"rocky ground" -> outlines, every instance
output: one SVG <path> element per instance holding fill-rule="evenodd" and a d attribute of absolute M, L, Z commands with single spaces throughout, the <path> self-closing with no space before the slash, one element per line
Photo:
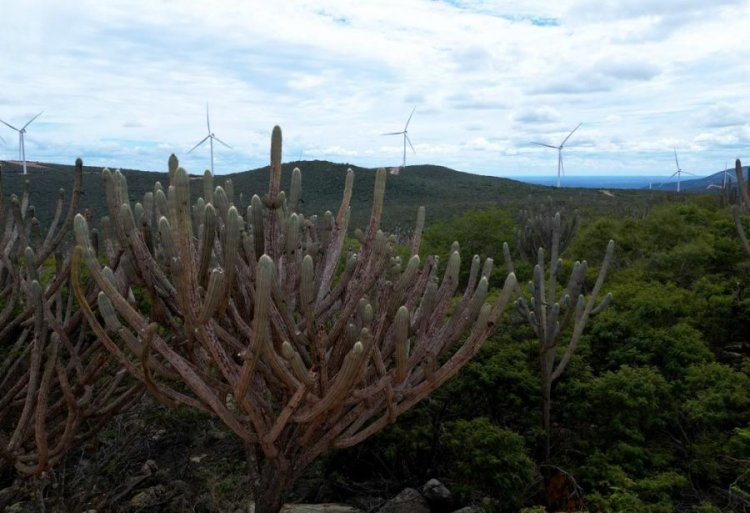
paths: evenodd
<path fill-rule="evenodd" d="M 46 475 L 32 480 L 0 481 L 0 509 L 8 513 L 55 512 L 178 513 L 251 513 L 254 509 L 250 498 L 242 445 L 220 422 L 187 409 L 165 410 L 146 400 L 139 408 L 119 417 L 94 439 L 70 455 L 65 464 Z M 418 489 L 406 488 L 400 492 L 378 489 L 377 484 L 349 486 L 326 479 L 320 465 L 313 465 L 309 472 L 299 480 L 284 513 L 478 513 L 480 508 L 459 508 L 449 491 L 438 480 L 431 480 Z"/>

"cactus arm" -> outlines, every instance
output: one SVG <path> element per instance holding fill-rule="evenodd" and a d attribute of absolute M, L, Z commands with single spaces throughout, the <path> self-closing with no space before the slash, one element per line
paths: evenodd
<path fill-rule="evenodd" d="M 557 380 L 564 370 L 577 347 L 577 344 L 582 334 L 602 287 L 614 253 L 614 241 L 610 240 L 608 244 L 603 262 L 593 289 L 591 293 L 580 318 L 576 320 L 573 333 L 563 356 L 551 374 L 551 381 Z"/>
<path fill-rule="evenodd" d="M 559 256 L 561 221 L 560 213 L 558 212 L 553 216 L 552 241 L 550 252 L 549 269 L 549 282 L 547 291 L 548 296 L 546 301 L 548 305 L 553 305 L 556 301 L 557 278 L 559 271 Z"/>
<path fill-rule="evenodd" d="M 340 370 L 325 396 L 308 410 L 302 412 L 294 417 L 294 421 L 298 423 L 306 423 L 311 421 L 326 411 L 339 405 L 346 396 L 351 392 L 351 388 L 354 384 L 362 364 L 365 360 L 365 354 L 363 342 L 357 342 L 352 349 L 346 356 Z"/>
<path fill-rule="evenodd" d="M 50 246 L 57 233 L 57 228 L 60 222 L 62 215 L 64 204 L 64 191 L 61 187 L 59 191 L 52 222 L 51 222 L 44 240 L 40 248 L 45 249 Z"/>
<path fill-rule="evenodd" d="M 735 224 L 742 246 L 747 254 L 750 255 L 750 243 L 748 240 L 742 221 L 739 208 L 735 205 L 732 209 Z"/>
<path fill-rule="evenodd" d="M 189 387 L 196 395 L 200 402 L 159 383 L 160 390 L 173 400 L 200 409 L 208 408 L 215 414 L 234 432 L 242 439 L 252 443 L 256 438 L 254 434 L 246 430 L 191 366 L 188 361 L 178 354 L 157 335 L 152 335 L 151 346 L 159 352 L 170 364 Z M 128 371 L 132 375 L 142 381 L 143 375 L 139 368 L 135 367 L 132 363 L 109 337 L 90 309 L 80 286 L 78 268 L 85 251 L 80 245 L 74 249 L 74 264 L 71 268 L 71 280 L 80 305 L 92 329 L 96 333 L 97 337 Z M 111 285 L 107 286 L 103 277 L 87 258 L 87 266 L 98 285 L 112 301 L 118 311 L 122 315 L 121 307 L 125 310 L 131 309 L 131 313 L 135 313 L 127 302 Z M 136 323 L 141 328 L 137 331 L 143 332 L 145 321 Z M 125 315 L 126 319 L 134 317 L 131 315 Z"/>
<path fill-rule="evenodd" d="M 43 351 L 46 345 L 47 331 L 43 324 L 43 292 L 38 282 L 34 281 L 31 287 L 31 299 L 35 310 L 34 339 L 31 354 L 28 382 L 24 406 L 14 431 L 7 445 L 8 451 L 12 453 L 19 447 L 22 441 L 35 404 L 34 398 L 38 390 L 39 385 Z"/>
<path fill-rule="evenodd" d="M 346 174 L 344 191 L 341 204 L 330 233 L 327 244 L 325 241 L 326 237 L 323 238 L 323 243 L 326 247 L 325 252 L 325 258 L 321 275 L 320 285 L 318 287 L 318 291 L 317 304 L 321 303 L 329 291 L 330 287 L 336 268 L 338 265 L 344 240 L 348 227 L 350 211 L 350 204 L 353 186 L 354 176 L 353 170 L 349 169 Z"/>
<path fill-rule="evenodd" d="M 737 184 L 746 210 L 750 210 L 750 192 L 748 189 L 749 184 L 746 183 L 744 176 L 740 159 L 736 159 L 735 164 L 735 172 L 737 180 Z"/>
<path fill-rule="evenodd" d="M 290 211 L 295 213 L 299 213 L 299 203 L 301 199 L 301 172 L 299 168 L 295 167 L 292 172 L 289 199 L 288 203 Z"/>
<path fill-rule="evenodd" d="M 308 392 L 308 386 L 304 383 L 300 383 L 295 392 L 279 414 L 274 424 L 265 436 L 263 440 L 265 444 L 271 445 L 276 441 L 281 434 L 283 430 L 287 425 L 292 415 L 299 407 Z"/>
<path fill-rule="evenodd" d="M 418 255 L 421 244 L 422 236 L 425 220 L 425 206 L 419 206 L 417 214 L 417 218 L 414 232 L 412 240 L 411 255 L 413 256 Z"/>
<path fill-rule="evenodd" d="M 144 335 L 140 358 L 141 370 L 143 374 L 143 381 L 147 388 L 152 394 L 158 402 L 168 407 L 175 407 L 176 403 L 156 385 L 152 377 L 150 367 L 150 356 L 151 342 L 155 333 L 158 329 L 158 323 L 150 323 Z"/>
<path fill-rule="evenodd" d="M 203 217 L 203 229 L 199 238 L 200 252 L 199 251 L 198 282 L 201 286 L 206 287 L 208 280 L 208 272 L 212 254 L 216 230 L 216 211 L 211 203 L 205 205 Z"/>
<path fill-rule="evenodd" d="M 267 339 L 269 335 L 268 330 L 269 319 L 268 321 L 273 283 L 274 263 L 268 255 L 263 255 L 259 260 L 256 274 L 257 278 L 255 293 L 255 309 L 253 315 L 252 346 L 248 348 L 235 390 L 235 396 L 239 399 L 244 397 L 247 393 L 251 383 L 251 379 L 260 357 L 264 350 L 264 345 L 268 343 Z"/>
<path fill-rule="evenodd" d="M 408 366 L 409 350 L 410 346 L 409 341 L 409 311 L 405 306 L 401 306 L 396 314 L 394 332 L 395 330 L 395 383 L 400 384 L 404 382 L 407 376 L 409 370 Z"/>
<path fill-rule="evenodd" d="M 492 330 L 496 321 L 506 308 L 510 300 L 514 285 L 515 277 L 511 274 L 506 281 L 499 298 L 493 307 L 487 305 L 482 309 L 487 312 L 485 316 L 480 316 L 481 324 L 477 325 L 469 338 L 453 356 L 434 373 L 429 381 L 423 381 L 405 392 L 405 398 L 396 406 L 395 414 L 401 414 L 426 397 L 438 387 L 455 375 L 462 366 L 478 352 L 482 344 Z M 371 423 L 364 429 L 355 434 L 338 438 L 333 444 L 335 448 L 345 448 L 358 444 L 379 431 L 389 424 L 391 416 L 387 413 L 379 419 Z"/>
<path fill-rule="evenodd" d="M 249 215 L 252 222 L 252 230 L 254 245 L 255 258 L 258 259 L 265 253 L 265 244 L 264 209 L 262 201 L 256 194 L 251 199 L 251 204 L 249 208 Z"/>

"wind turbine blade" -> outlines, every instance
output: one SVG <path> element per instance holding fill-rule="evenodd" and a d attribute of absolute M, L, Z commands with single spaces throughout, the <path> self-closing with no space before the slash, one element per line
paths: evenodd
<path fill-rule="evenodd" d="M 554 149 L 560 149 L 556 146 L 550 145 L 545 143 L 537 142 L 531 142 L 531 144 L 539 145 L 542 146 Z"/>
<path fill-rule="evenodd" d="M 208 135 L 193 147 L 187 152 L 188 154 L 190 153 L 205 142 L 207 140 L 210 138 L 210 135 Z"/>
<path fill-rule="evenodd" d="M 234 149 L 231 146 L 224 142 L 216 136 L 214 134 L 213 139 L 220 143 L 226 147 L 230 149 Z"/>
<path fill-rule="evenodd" d="M 691 172 L 683 171 L 681 169 L 681 173 L 684 174 L 690 175 L 693 176 L 699 176 L 696 174 Z"/>
<path fill-rule="evenodd" d="M 679 172 L 680 168 L 676 151 L 676 149 L 673 149 L 674 151 L 675 160 L 677 169 Z"/>
<path fill-rule="evenodd" d="M 404 131 L 406 131 L 410 122 L 411 119 L 415 111 L 416 107 L 417 106 L 415 106 L 412 111 L 408 119 L 407 120 Z"/>
<path fill-rule="evenodd" d="M 567 135 L 560 145 L 560 147 L 563 147 L 564 145 L 573 134 L 582 124 L 582 122 L 581 122 Z"/>
<path fill-rule="evenodd" d="M 5 142 L 5 141 L 3 137 L 1 135 L 0 137 L 0 142 L 1 140 L 4 144 Z"/>
<path fill-rule="evenodd" d="M 0 122 L 4 124 L 10 128 L 16 131 L 20 131 L 20 130 L 6 122 L 2 120 L 0 120 Z"/>
<path fill-rule="evenodd" d="M 409 138 L 408 135 L 404 134 L 404 136 L 409 145 L 414 153 L 416 153 L 416 151 L 413 146 L 412 143 Z"/>
<path fill-rule="evenodd" d="M 404 131 L 399 131 L 401 132 L 393 132 L 380 134 L 384 136 L 389 135 L 401 135 L 405 133 Z"/>
<path fill-rule="evenodd" d="M 23 126 L 22 130 L 29 126 L 29 125 L 43 113 L 43 111 L 41 111 L 30 120 Z"/>
<path fill-rule="evenodd" d="M 206 116 L 208 133 L 210 134 L 211 132 L 209 116 L 209 106 L 207 101 L 206 106 Z"/>

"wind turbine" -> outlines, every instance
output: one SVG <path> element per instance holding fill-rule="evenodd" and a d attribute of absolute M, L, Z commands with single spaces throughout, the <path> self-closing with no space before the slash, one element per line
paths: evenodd
<path fill-rule="evenodd" d="M 721 185 L 713 184 L 709 184 L 706 189 L 717 188 L 722 190 L 726 189 L 727 185 L 727 173 L 728 169 L 727 167 L 727 163 L 725 162 L 724 168 L 723 172 L 722 183 Z"/>
<path fill-rule="evenodd" d="M 26 175 L 27 173 L 27 169 L 25 153 L 24 135 L 26 132 L 26 128 L 37 118 L 44 112 L 42 111 L 33 117 L 20 129 L 19 129 L 0 119 L 0 122 L 19 133 L 19 159 L 22 160 L 23 166 L 23 174 Z"/>
<path fill-rule="evenodd" d="M 214 161 L 213 144 L 214 140 L 215 140 L 230 149 L 233 148 L 218 138 L 211 130 L 209 116 L 208 102 L 206 108 L 206 119 L 207 123 L 208 135 L 199 142 L 192 148 L 187 152 L 188 154 L 200 146 L 206 141 L 208 140 L 210 144 L 211 173 L 213 176 L 214 172 Z"/>
<path fill-rule="evenodd" d="M 559 146 L 556 146 L 544 143 L 538 142 L 531 142 L 534 144 L 558 150 L 558 156 L 557 179 L 557 187 L 560 188 L 560 180 L 561 174 L 564 174 L 564 169 L 562 155 L 562 150 L 565 144 L 572 135 L 583 123 L 579 123 L 562 141 Z"/>
<path fill-rule="evenodd" d="M 681 170 L 678 160 L 676 149 L 673 148 L 675 157 L 676 167 L 676 171 L 669 178 L 670 181 L 674 176 L 677 176 L 677 193 L 679 193 L 681 189 L 681 175 L 686 174 L 696 176 L 692 173 Z"/>
<path fill-rule="evenodd" d="M 403 135 L 403 166 L 405 169 L 406 161 L 406 146 L 407 142 L 415 154 L 416 152 L 408 136 L 408 126 L 411 119 L 415 111 L 416 107 L 415 105 L 406 123 L 403 131 L 397 132 L 385 133 L 381 135 Z"/>

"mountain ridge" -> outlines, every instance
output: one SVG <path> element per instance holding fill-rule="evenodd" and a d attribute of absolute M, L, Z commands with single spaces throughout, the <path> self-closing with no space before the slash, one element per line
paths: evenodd
<path fill-rule="evenodd" d="M 557 202 L 579 206 L 601 203 L 605 206 L 620 202 L 629 206 L 651 200 L 643 192 L 623 190 L 614 195 L 591 189 L 565 189 L 529 184 L 507 178 L 478 175 L 435 165 L 415 165 L 400 169 L 399 174 L 387 176 L 383 223 L 384 230 L 410 229 L 415 221 L 418 207 L 423 204 L 427 210 L 427 223 L 448 219 L 467 210 L 495 207 L 519 208 L 527 203 L 529 197 L 551 198 Z M 350 228 L 365 228 L 371 209 L 375 170 L 343 163 L 315 160 L 286 162 L 282 166 L 282 189 L 288 190 L 293 167 L 300 167 L 302 174 L 302 202 L 299 209 L 306 215 L 321 215 L 327 210 L 336 212 L 340 203 L 346 171 L 349 167 L 355 172 Z M 35 213 L 45 227 L 49 220 L 61 187 L 69 194 L 74 174 L 74 165 L 34 162 L 26 176 L 22 175 L 20 163 L 1 161 L 3 196 L 22 193 L 25 181 L 30 182 L 31 204 L 36 206 Z M 253 193 L 261 196 L 268 191 L 269 166 L 214 177 L 214 186 L 223 185 L 226 180 L 232 180 L 235 193 L 234 201 L 243 215 Z M 100 167 L 84 166 L 80 210 L 89 209 L 95 221 L 107 214 Z M 153 190 L 154 182 L 159 180 L 166 189 L 168 173 L 122 169 L 128 183 L 131 203 L 141 201 L 145 192 Z M 196 184 L 201 175 L 190 175 L 196 179 L 190 189 L 194 200 L 203 192 L 202 184 Z"/>

